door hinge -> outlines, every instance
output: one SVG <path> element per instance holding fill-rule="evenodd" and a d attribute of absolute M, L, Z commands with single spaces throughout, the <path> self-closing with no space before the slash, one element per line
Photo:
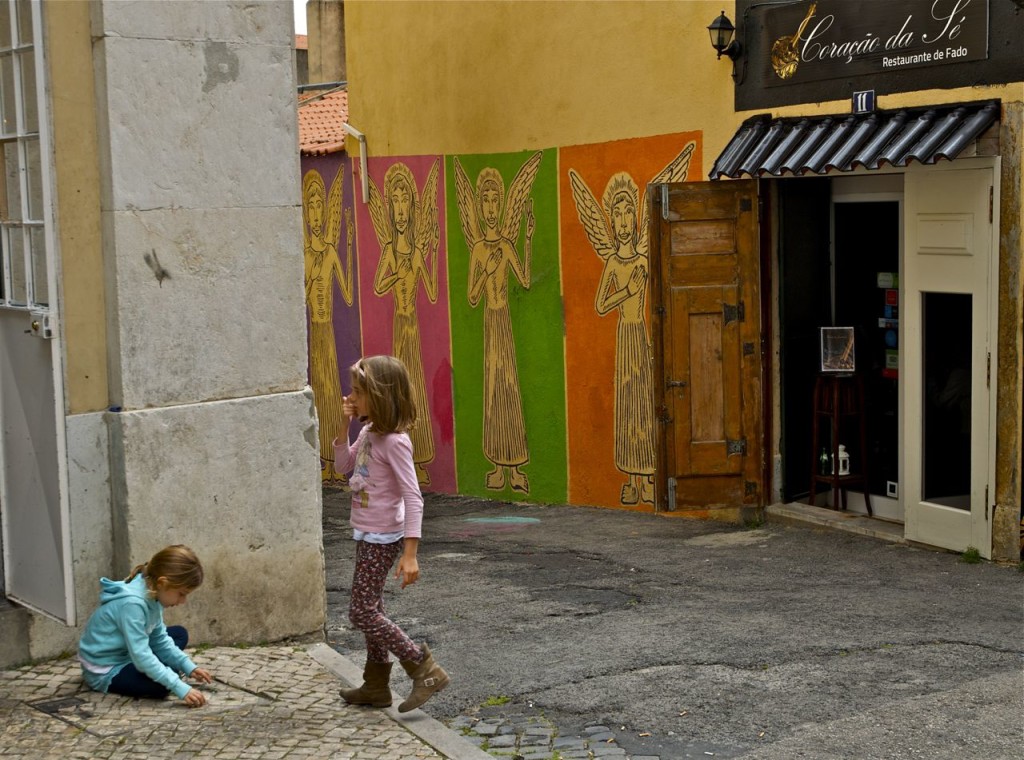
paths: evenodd
<path fill-rule="evenodd" d="M 741 439 L 735 440 L 727 439 L 727 455 L 732 455 L 736 454 L 745 455 L 747 451 L 747 443 L 746 439 Z"/>
<path fill-rule="evenodd" d="M 989 520 L 989 487 L 987 484 L 985 490 L 984 508 L 985 514 L 985 519 L 987 523 Z"/>
<path fill-rule="evenodd" d="M 723 312 L 723 316 L 724 324 L 727 325 L 734 321 L 745 321 L 745 309 L 744 302 L 740 301 L 737 305 L 727 304 L 722 304 Z"/>
<path fill-rule="evenodd" d="M 989 197 L 989 221 L 990 225 L 993 221 L 994 215 L 994 186 L 990 186 Z"/>
<path fill-rule="evenodd" d="M 661 212 L 663 220 L 667 221 L 668 219 L 669 199 L 668 184 L 660 184 L 661 208 Z"/>
<path fill-rule="evenodd" d="M 991 353 L 988 351 L 986 361 L 986 387 L 989 388 L 991 387 Z"/>
<path fill-rule="evenodd" d="M 667 504 L 668 511 L 675 511 L 676 507 L 676 493 L 677 481 L 675 477 L 669 477 L 667 487 L 667 498 L 668 506 Z"/>

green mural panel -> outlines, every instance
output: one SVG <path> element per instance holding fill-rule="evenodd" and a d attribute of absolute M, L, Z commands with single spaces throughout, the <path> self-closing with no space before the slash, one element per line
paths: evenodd
<path fill-rule="evenodd" d="M 460 493 L 509 500 L 566 503 L 567 475 L 564 367 L 564 319 L 560 294 L 556 150 L 510 154 L 447 156 L 446 161 L 447 229 L 458 487 Z"/>

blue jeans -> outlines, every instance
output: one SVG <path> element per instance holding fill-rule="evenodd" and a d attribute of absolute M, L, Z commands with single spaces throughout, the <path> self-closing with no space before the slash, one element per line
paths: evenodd
<path fill-rule="evenodd" d="M 163 699 L 170 693 L 168 689 L 162 685 L 157 683 L 138 670 L 133 664 L 129 663 L 120 670 L 110 683 L 108 692 L 130 697 L 143 698 Z M 183 626 L 171 626 L 166 629 L 168 634 L 178 648 L 183 650 L 187 646 L 188 640 L 188 632 Z"/>

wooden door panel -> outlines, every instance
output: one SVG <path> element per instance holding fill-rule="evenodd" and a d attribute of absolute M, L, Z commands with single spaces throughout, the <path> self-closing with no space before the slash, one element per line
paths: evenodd
<path fill-rule="evenodd" d="M 735 230 L 734 219 L 722 219 L 688 223 L 682 222 L 673 226 L 671 243 L 672 257 L 693 255 L 722 254 L 734 255 L 736 251 Z"/>
<path fill-rule="evenodd" d="M 738 321 L 727 318 L 726 309 L 737 303 L 737 288 L 733 286 L 676 288 L 673 313 L 674 334 L 678 337 L 673 346 L 673 382 L 684 382 L 672 395 L 677 434 L 677 471 L 688 476 L 734 474 L 740 471 L 741 458 L 735 451 L 730 454 L 730 441 L 738 441 L 741 435 L 740 414 L 741 397 L 737 367 L 739 356 L 739 340 Z"/>
<path fill-rule="evenodd" d="M 665 385 L 661 405 L 664 428 L 663 462 L 667 477 L 674 478 L 676 506 L 709 506 L 740 505 L 760 497 L 761 436 L 760 421 L 760 351 L 749 349 L 760 345 L 759 267 L 755 205 L 757 183 L 752 182 L 692 183 L 670 186 L 667 213 L 658 212 L 652 233 L 653 249 L 660 258 L 654 292 L 656 345 L 661 353 L 656 362 Z"/>

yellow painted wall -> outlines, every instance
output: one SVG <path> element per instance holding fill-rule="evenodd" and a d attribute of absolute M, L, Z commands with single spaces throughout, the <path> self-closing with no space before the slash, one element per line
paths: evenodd
<path fill-rule="evenodd" d="M 572 145 L 699 130 L 717 138 L 705 145 L 705 161 L 715 157 L 740 121 L 733 112 L 733 85 L 729 59 L 716 60 L 706 27 L 723 9 L 734 15 L 734 4 L 699 0 L 619 0 L 577 2 L 570 0 L 485 0 L 457 2 L 426 0 L 347 0 L 345 9 L 351 123 L 367 135 L 369 155 L 406 155 L 504 152 Z"/>
<path fill-rule="evenodd" d="M 90 3 L 44 3 L 45 38 L 51 98 L 51 121 L 56 167 L 56 221 L 61 265 L 63 298 L 61 316 L 66 352 L 65 374 L 69 414 L 104 410 L 108 405 L 104 281 L 99 198 L 100 194 L 90 18 Z"/>

